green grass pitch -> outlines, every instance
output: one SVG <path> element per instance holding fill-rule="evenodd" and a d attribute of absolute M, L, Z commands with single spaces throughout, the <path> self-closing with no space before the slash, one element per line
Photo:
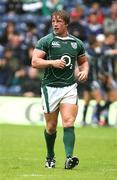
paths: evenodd
<path fill-rule="evenodd" d="M 46 151 L 43 133 L 44 127 L 36 126 L 28 126 L 6 125 L 0 125 L 0 180 L 117 180 L 117 128 L 111 128 L 107 127 L 101 128 L 85 127 L 75 128 L 76 136 L 76 141 L 75 146 L 74 155 L 78 156 L 80 160 L 79 166 L 71 170 L 64 170 L 65 155 L 63 143 L 62 139 L 63 133 L 62 128 L 58 126 L 57 137 L 55 146 L 56 160 L 56 169 L 47 169 L 44 167 Z"/>

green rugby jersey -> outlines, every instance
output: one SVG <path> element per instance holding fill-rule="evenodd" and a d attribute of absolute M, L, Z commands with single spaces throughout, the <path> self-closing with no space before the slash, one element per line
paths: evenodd
<path fill-rule="evenodd" d="M 45 59 L 48 60 L 65 59 L 66 63 L 66 67 L 63 69 L 56 68 L 52 67 L 45 68 L 44 77 L 42 81 L 42 86 L 45 85 L 55 87 L 63 87 L 71 85 L 75 83 L 76 82 L 74 74 L 75 64 L 79 56 L 83 56 L 85 54 L 85 50 L 82 41 L 78 39 L 73 36 L 69 35 L 68 36 L 63 38 L 52 33 L 40 39 L 37 43 L 35 48 L 41 50 L 43 50 L 46 54 L 46 55 Z"/>

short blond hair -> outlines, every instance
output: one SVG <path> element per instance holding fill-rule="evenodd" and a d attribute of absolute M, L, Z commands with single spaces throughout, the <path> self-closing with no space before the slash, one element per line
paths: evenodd
<path fill-rule="evenodd" d="M 68 12 L 64 10 L 60 10 L 53 12 L 53 13 L 51 17 L 52 18 L 54 16 L 59 16 L 64 20 L 65 24 L 69 24 L 70 20 L 70 16 Z"/>

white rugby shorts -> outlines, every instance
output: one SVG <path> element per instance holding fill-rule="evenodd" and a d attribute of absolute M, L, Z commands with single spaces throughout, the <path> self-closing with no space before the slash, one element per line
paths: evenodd
<path fill-rule="evenodd" d="M 77 106 L 78 102 L 78 98 L 77 85 L 75 82 L 75 84 L 65 87 L 61 88 L 59 87 L 55 87 L 45 86 L 41 88 L 42 96 L 42 101 L 43 109 L 44 113 L 48 113 L 56 111 L 59 108 L 59 104 L 62 103 L 76 104 Z"/>

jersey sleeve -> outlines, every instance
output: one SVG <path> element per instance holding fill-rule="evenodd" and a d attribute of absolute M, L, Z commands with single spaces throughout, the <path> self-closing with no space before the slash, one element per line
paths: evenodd
<path fill-rule="evenodd" d="M 41 38 L 37 43 L 35 47 L 36 49 L 41 50 L 47 53 L 47 47 L 46 38 Z"/>
<path fill-rule="evenodd" d="M 78 42 L 78 57 L 83 56 L 84 56 L 86 52 L 83 42 L 80 40 Z"/>

